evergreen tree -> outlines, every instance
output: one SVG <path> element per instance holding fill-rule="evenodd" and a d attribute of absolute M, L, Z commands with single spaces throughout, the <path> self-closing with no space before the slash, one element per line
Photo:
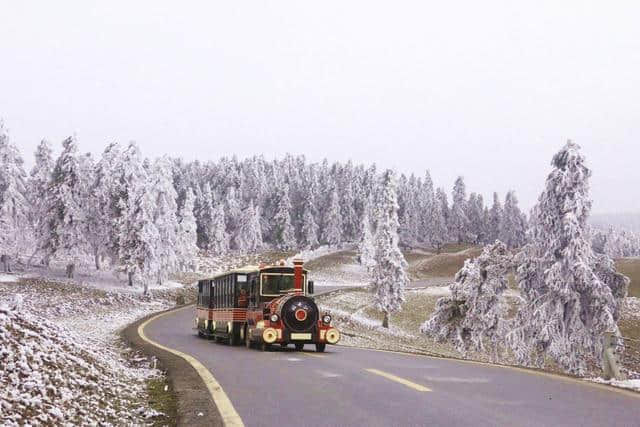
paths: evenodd
<path fill-rule="evenodd" d="M 588 359 L 599 360 L 602 353 L 602 335 L 607 331 L 618 333 L 619 300 L 626 294 L 627 279 L 619 276 L 607 283 L 606 270 L 612 270 L 594 256 L 589 239 L 590 235 L 587 222 L 591 207 L 588 182 L 591 172 L 587 167 L 578 145 L 569 142 L 552 159 L 553 170 L 548 176 L 545 188 L 532 212 L 531 242 L 519 256 L 521 260 L 517 277 L 525 303 L 518 313 L 512 332 L 508 335 L 514 354 L 520 363 L 542 365 L 547 354 L 566 371 L 578 374 L 584 373 Z"/>
<path fill-rule="evenodd" d="M 177 194 L 173 186 L 172 177 L 171 164 L 168 158 L 163 157 L 156 160 L 152 167 L 151 182 L 148 190 L 154 200 L 153 221 L 160 237 L 159 246 L 156 250 L 159 264 L 158 275 L 158 281 L 161 285 L 168 275 L 168 273 L 174 270 L 178 264 L 178 259 L 176 251 L 177 233 L 178 229 L 177 208 Z"/>
<path fill-rule="evenodd" d="M 229 251 L 229 237 L 226 231 L 224 207 L 222 204 L 217 204 L 213 209 L 213 213 L 209 223 L 209 239 L 207 249 L 217 255 L 226 255 Z"/>
<path fill-rule="evenodd" d="M 30 222 L 31 215 L 29 202 L 26 193 L 26 174 L 23 168 L 23 161 L 17 148 L 9 140 L 8 133 L 4 127 L 3 122 L 0 120 L 0 254 L 6 271 L 10 270 L 10 261 L 12 257 L 18 258 L 23 251 L 27 249 L 26 245 L 29 240 Z"/>
<path fill-rule="evenodd" d="M 366 205 L 362 221 L 362 234 L 359 245 L 359 256 L 360 264 L 364 266 L 370 273 L 375 264 L 375 255 L 374 236 L 372 230 L 372 225 L 369 212 L 372 211 L 371 202 Z"/>
<path fill-rule="evenodd" d="M 500 239 L 510 248 L 517 248 L 523 246 L 526 240 L 526 220 L 519 208 L 517 199 L 514 192 L 511 191 L 506 194 L 504 208 L 502 217 L 500 233 Z"/>
<path fill-rule="evenodd" d="M 52 175 L 52 179 L 48 194 L 47 205 L 49 209 L 47 216 L 47 237 L 43 242 L 45 253 L 51 256 L 63 252 L 73 257 L 75 265 L 75 259 L 86 252 L 87 247 L 84 202 L 85 194 L 80 176 L 81 172 L 77 154 L 77 143 L 75 137 L 69 137 L 62 142 L 63 150 L 57 160 Z"/>
<path fill-rule="evenodd" d="M 48 210 L 46 202 L 47 198 L 48 190 L 54 165 L 52 148 L 46 140 L 42 140 L 38 146 L 35 153 L 35 164 L 31 171 L 28 187 L 29 202 L 31 206 L 31 222 L 34 234 L 36 248 L 42 247 L 43 239 L 47 235 L 46 230 L 46 217 Z M 36 255 L 35 251 L 32 257 Z M 48 260 L 44 260 L 46 264 Z"/>
<path fill-rule="evenodd" d="M 468 241 L 469 237 L 469 220 L 466 213 L 467 212 L 466 201 L 466 187 L 462 177 L 458 177 L 455 182 L 452 194 L 452 202 L 449 225 L 452 236 L 460 243 Z"/>
<path fill-rule="evenodd" d="M 503 294 L 508 288 L 507 274 L 514 264 L 505 245 L 498 240 L 494 244 L 487 245 L 479 257 L 466 260 L 461 270 L 457 272 L 454 283 L 450 285 L 451 295 L 438 299 L 435 310 L 428 321 L 421 326 L 421 331 L 441 341 L 449 341 L 464 355 L 470 350 L 485 351 L 485 344 L 491 347 L 494 362 L 497 358 L 499 348 L 504 345 L 504 337 L 509 324 L 504 318 L 509 305 L 504 302 Z"/>
<path fill-rule="evenodd" d="M 500 237 L 500 233 L 503 213 L 501 204 L 498 195 L 495 191 L 493 194 L 493 203 L 489 213 L 489 232 L 488 239 L 491 241 L 495 241 Z"/>
<path fill-rule="evenodd" d="M 342 226 L 342 220 L 340 212 L 339 199 L 337 190 L 334 186 L 330 194 L 329 204 L 325 214 L 323 227 L 321 234 L 323 243 L 330 245 L 338 245 L 342 240 L 341 232 Z"/>
<path fill-rule="evenodd" d="M 262 236 L 259 218 L 259 213 L 254 206 L 253 201 L 250 201 L 249 205 L 243 212 L 239 224 L 235 239 L 241 251 L 251 253 L 262 247 Z"/>
<path fill-rule="evenodd" d="M 101 214 L 97 216 L 95 226 L 92 231 L 93 239 L 102 243 L 99 256 L 108 255 L 113 263 L 117 263 L 118 253 L 119 220 L 123 214 L 122 208 L 127 204 L 121 205 L 121 190 L 126 192 L 126 188 L 120 188 L 120 178 L 121 152 L 117 143 L 110 143 L 103 152 L 100 160 L 96 165 L 92 190 L 97 200 L 97 210 Z M 98 261 L 95 267 L 100 267 Z"/>
<path fill-rule="evenodd" d="M 277 207 L 277 210 L 273 219 L 273 231 L 274 241 L 278 248 L 284 250 L 291 250 L 296 246 L 294 230 L 291 222 L 291 218 L 290 214 L 292 209 L 291 203 L 289 197 L 289 188 L 288 184 L 284 184 L 280 188 Z"/>
<path fill-rule="evenodd" d="M 183 271 L 197 270 L 196 258 L 198 254 L 197 239 L 197 227 L 194 215 L 194 204 L 195 196 L 192 190 L 188 189 L 184 203 L 179 210 L 179 221 L 176 239 L 176 252 L 178 268 Z"/>
<path fill-rule="evenodd" d="M 318 226 L 314 217 L 314 209 L 313 194 L 310 190 L 306 195 L 303 207 L 303 211 L 300 244 L 306 248 L 312 248 L 318 245 Z"/>
<path fill-rule="evenodd" d="M 393 171 L 388 170 L 382 175 L 379 214 L 375 238 L 375 265 L 372 270 L 372 278 L 375 291 L 375 306 L 384 313 L 383 327 L 388 328 L 390 314 L 400 310 L 405 299 L 404 292 L 408 279 L 405 269 L 407 265 L 406 261 L 398 246 L 399 241 L 398 232 L 399 225 L 398 218 L 398 208 L 395 177 Z"/>

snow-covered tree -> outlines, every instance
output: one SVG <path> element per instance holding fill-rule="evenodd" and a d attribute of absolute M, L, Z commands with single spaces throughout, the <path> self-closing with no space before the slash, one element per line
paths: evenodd
<path fill-rule="evenodd" d="M 2 257 L 5 270 L 10 270 L 10 258 L 17 257 L 26 249 L 26 245 L 29 240 L 28 235 L 30 228 L 30 208 L 29 201 L 26 195 L 26 174 L 23 167 L 23 161 L 17 148 L 9 140 L 8 134 L 1 120 L 0 123 L 0 253 Z"/>
<path fill-rule="evenodd" d="M 490 345 L 494 360 L 497 359 L 498 349 L 504 345 L 504 337 L 509 325 L 505 318 L 508 307 L 502 295 L 508 288 L 507 274 L 513 265 L 512 258 L 503 242 L 497 241 L 484 247 L 481 255 L 474 259 L 466 259 L 463 268 L 455 275 L 455 283 L 450 285 L 451 295 L 439 298 L 436 304 L 436 308 L 430 319 L 421 326 L 421 331 L 441 341 L 449 341 L 461 352 L 465 354 L 470 350 L 485 351 L 485 343 Z"/>
<path fill-rule="evenodd" d="M 375 265 L 375 256 L 374 235 L 372 231 L 372 223 L 370 217 L 370 212 L 372 211 L 371 202 L 368 202 L 366 206 L 362 220 L 362 235 L 359 244 L 359 256 L 360 264 L 362 265 L 370 272 Z"/>
<path fill-rule="evenodd" d="M 510 248 L 518 248 L 525 244 L 526 240 L 526 220 L 519 208 L 517 199 L 514 192 L 511 191 L 506 194 L 504 208 L 502 212 L 502 218 L 500 230 L 500 239 Z"/>
<path fill-rule="evenodd" d="M 250 201 L 249 205 L 243 212 L 236 231 L 235 240 L 239 250 L 246 253 L 252 253 L 262 247 L 262 236 L 259 218 L 259 213 L 254 206 L 253 201 Z"/>
<path fill-rule="evenodd" d="M 374 243 L 375 251 L 375 264 L 372 270 L 372 283 L 375 290 L 375 303 L 377 308 L 383 312 L 384 316 L 382 326 L 388 328 L 390 314 L 400 310 L 405 299 L 404 294 L 405 287 L 408 282 L 408 278 L 405 270 L 407 265 L 406 261 L 398 246 L 399 242 L 398 231 L 399 226 L 398 217 L 398 207 L 395 176 L 393 170 L 387 170 L 382 175 L 379 200 L 379 212 L 377 220 L 377 226 Z"/>
<path fill-rule="evenodd" d="M 291 221 L 291 212 L 292 208 L 289 196 L 289 186 L 284 183 L 279 190 L 277 208 L 275 215 L 273 218 L 273 233 L 274 241 L 278 248 L 285 250 L 291 250 L 296 246 L 294 230 Z"/>
<path fill-rule="evenodd" d="M 181 271 L 196 270 L 196 258 L 198 253 L 197 240 L 197 227 L 194 215 L 194 206 L 195 196 L 192 190 L 188 189 L 184 202 L 179 211 L 179 222 L 176 240 L 176 251 L 178 267 Z"/>
<path fill-rule="evenodd" d="M 96 219 L 96 223 L 91 231 L 92 239 L 96 242 L 102 242 L 99 257 L 109 256 L 113 264 L 117 262 L 118 249 L 119 223 L 123 214 L 123 210 L 126 206 L 126 202 L 121 200 L 122 193 L 127 191 L 126 187 L 121 188 L 121 170 L 117 169 L 121 166 L 121 153 L 118 143 L 111 143 L 105 149 L 95 168 L 94 181 L 92 192 L 96 196 L 97 209 L 100 214 Z M 98 267 L 99 260 L 95 266 Z"/>
<path fill-rule="evenodd" d="M 209 220 L 210 222 L 208 226 L 208 244 L 206 249 L 217 255 L 226 255 L 229 251 L 229 237 L 226 231 L 224 207 L 223 204 L 217 204 L 213 209 L 212 217 Z"/>
<path fill-rule="evenodd" d="M 158 278 L 162 268 L 162 237 L 154 222 L 155 204 L 157 200 L 153 192 L 145 191 L 144 186 L 139 186 L 136 191 L 130 194 L 130 202 L 126 209 L 127 225 L 126 232 L 121 237 L 119 249 L 119 256 L 120 262 L 128 274 L 130 287 L 134 285 L 136 276 L 144 285 L 144 295 L 148 294 L 148 287 L 150 281 Z"/>
<path fill-rule="evenodd" d="M 447 225 L 448 212 L 449 212 L 446 194 L 442 188 L 438 188 L 436 192 L 436 201 L 432 212 L 431 225 L 432 233 L 430 239 L 431 243 L 436 247 L 438 255 L 443 245 L 448 242 L 449 233 L 449 229 Z"/>
<path fill-rule="evenodd" d="M 500 232 L 501 228 L 503 211 L 498 194 L 495 191 L 493 194 L 493 203 L 489 213 L 488 236 L 489 240 L 493 241 L 497 240 L 500 236 Z"/>
<path fill-rule="evenodd" d="M 148 191 L 155 202 L 153 213 L 153 221 L 160 236 L 159 247 L 155 249 L 159 264 L 158 277 L 159 284 L 162 284 L 170 272 L 175 270 L 178 263 L 178 256 L 176 252 L 177 233 L 178 229 L 177 208 L 177 194 L 173 185 L 172 178 L 171 162 L 165 156 L 156 160 L 153 165 Z"/>
<path fill-rule="evenodd" d="M 456 239 L 458 243 L 468 241 L 469 237 L 469 220 L 467 216 L 467 210 L 466 206 L 467 202 L 466 197 L 466 187 L 462 177 L 458 177 L 455 182 L 452 194 L 452 204 L 449 219 L 449 225 L 452 236 Z"/>
<path fill-rule="evenodd" d="M 46 217 L 48 210 L 46 203 L 47 199 L 48 188 L 51 180 L 51 176 L 54 165 L 53 152 L 50 145 L 46 140 L 42 140 L 38 146 L 35 153 L 35 163 L 31 171 L 28 183 L 28 196 L 31 207 L 31 220 L 34 236 L 36 249 L 42 245 L 43 237 L 46 236 Z M 35 251 L 32 256 L 36 255 Z"/>
<path fill-rule="evenodd" d="M 329 198 L 329 204 L 326 210 L 321 233 L 322 238 L 322 242 L 331 245 L 336 245 L 340 243 L 342 239 L 341 233 L 342 225 L 342 220 L 340 212 L 339 199 L 337 189 L 334 187 L 331 192 Z"/>
<path fill-rule="evenodd" d="M 579 374 L 584 372 L 588 360 L 599 360 L 602 350 L 602 335 L 607 331 L 618 333 L 619 298 L 626 293 L 627 280 L 616 275 L 611 280 L 611 264 L 607 265 L 595 257 L 589 239 L 590 235 L 587 222 L 591 207 L 588 182 L 591 174 L 577 145 L 569 141 L 552 159 L 553 169 L 547 179 L 545 188 L 532 212 L 531 243 L 518 255 L 519 261 L 517 276 L 524 302 L 516 317 L 513 330 L 507 335 L 517 361 L 523 364 L 543 365 L 545 355 L 553 358 L 558 365 L 568 372 Z"/>
<path fill-rule="evenodd" d="M 300 242 L 303 247 L 308 248 L 312 248 L 318 245 L 318 230 L 319 228 L 316 222 L 314 214 L 315 209 L 314 205 L 313 194 L 310 190 L 306 195 L 303 207 L 301 234 Z"/>
<path fill-rule="evenodd" d="M 47 216 L 47 236 L 43 242 L 43 249 L 47 255 L 55 255 L 63 252 L 74 259 L 87 252 L 86 227 L 86 212 L 84 208 L 85 194 L 81 177 L 81 170 L 77 152 L 77 143 L 75 137 L 69 137 L 62 142 L 63 150 L 57 160 L 52 173 L 52 178 L 48 193 L 47 204 L 49 210 Z"/>

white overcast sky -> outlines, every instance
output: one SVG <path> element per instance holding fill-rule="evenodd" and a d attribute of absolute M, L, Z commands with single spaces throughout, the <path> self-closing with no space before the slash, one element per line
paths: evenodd
<path fill-rule="evenodd" d="M 457 174 L 465 177 L 469 191 L 483 192 L 516 190 L 524 209 L 529 209 L 542 189 L 552 155 L 570 138 L 581 144 L 594 173 L 592 181 L 595 212 L 640 211 L 640 1 L 470 1 L 466 2 L 284 1 L 20 1 L 0 0 L 0 114 L 30 167 L 35 146 L 44 137 L 58 146 L 64 137 L 76 132 L 82 150 L 99 154 L 108 142 L 136 140 L 147 157 L 165 153 L 190 159 L 216 159 L 224 155 L 281 157 L 284 153 L 303 154 L 311 160 L 351 160 L 420 175 L 429 167 L 437 184 L 449 191 Z"/>

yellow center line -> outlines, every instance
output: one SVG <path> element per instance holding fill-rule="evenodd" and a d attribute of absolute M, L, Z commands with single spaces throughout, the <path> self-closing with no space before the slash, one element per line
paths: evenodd
<path fill-rule="evenodd" d="M 309 356 L 320 358 L 324 358 L 326 356 L 318 354 L 309 352 L 303 352 L 302 354 Z"/>
<path fill-rule="evenodd" d="M 375 369 L 366 369 L 366 371 L 386 378 L 404 385 L 415 390 L 422 392 L 431 392 L 432 390 L 422 385 L 415 383 L 403 378 Z"/>

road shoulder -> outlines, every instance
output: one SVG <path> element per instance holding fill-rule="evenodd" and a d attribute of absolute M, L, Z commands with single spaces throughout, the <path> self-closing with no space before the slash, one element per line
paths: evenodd
<path fill-rule="evenodd" d="M 186 306 L 178 306 L 174 308 L 147 316 L 127 326 L 121 333 L 122 338 L 133 347 L 142 351 L 149 356 L 156 356 L 160 368 L 166 371 L 171 388 L 177 399 L 177 425 L 200 426 L 224 426 L 223 420 L 203 380 L 194 367 L 181 357 L 159 348 L 144 340 L 138 333 L 139 326 L 148 320 L 160 314 L 182 309 Z"/>

